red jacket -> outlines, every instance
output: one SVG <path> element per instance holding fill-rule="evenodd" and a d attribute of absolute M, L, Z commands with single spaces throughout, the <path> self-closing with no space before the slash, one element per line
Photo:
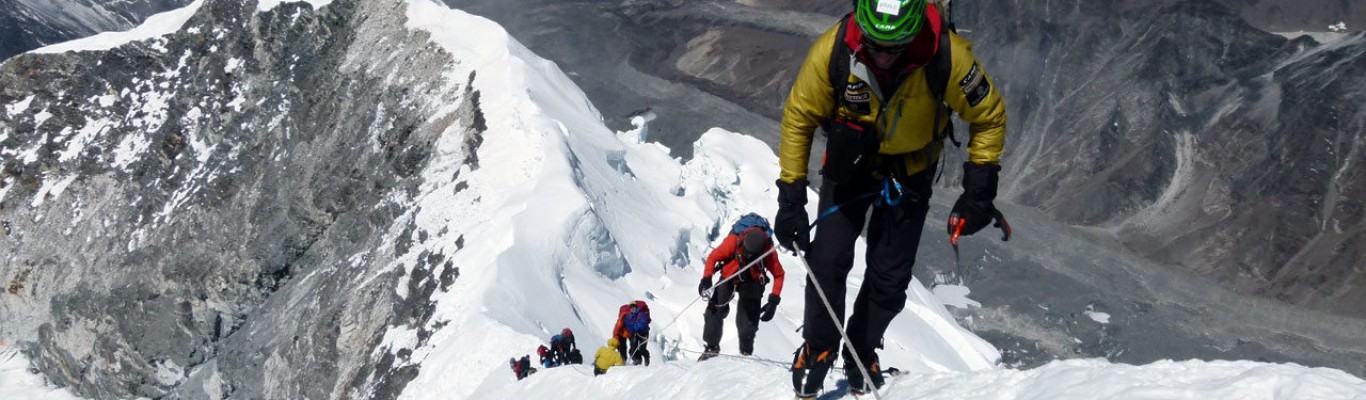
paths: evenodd
<path fill-rule="evenodd" d="M 742 263 L 739 259 L 738 255 L 740 248 L 740 235 L 730 234 L 708 256 L 704 266 L 704 277 L 709 277 L 716 273 L 716 265 L 721 264 L 722 280 L 734 274 L 746 264 L 749 260 Z M 759 280 L 763 278 L 763 270 L 767 270 L 774 280 L 772 294 L 780 295 L 783 286 L 784 272 L 777 256 L 777 252 L 772 250 L 771 242 L 765 250 L 768 253 L 761 262 L 751 267 L 747 272 L 753 280 Z"/>

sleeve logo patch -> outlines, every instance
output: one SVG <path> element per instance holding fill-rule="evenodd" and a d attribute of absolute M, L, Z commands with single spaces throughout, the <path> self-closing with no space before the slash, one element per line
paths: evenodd
<path fill-rule="evenodd" d="M 977 63 L 974 63 L 968 73 L 960 80 L 959 84 L 970 106 L 975 107 L 991 93 L 991 87 L 990 83 L 985 77 Z"/>

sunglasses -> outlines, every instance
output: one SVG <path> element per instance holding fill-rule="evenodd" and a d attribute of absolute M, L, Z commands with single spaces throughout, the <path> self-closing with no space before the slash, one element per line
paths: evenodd
<path fill-rule="evenodd" d="M 892 46 L 881 45 L 873 41 L 865 39 L 861 42 L 863 47 L 872 52 L 890 55 L 897 55 L 906 52 L 907 46 L 902 45 L 898 46 L 894 45 Z"/>

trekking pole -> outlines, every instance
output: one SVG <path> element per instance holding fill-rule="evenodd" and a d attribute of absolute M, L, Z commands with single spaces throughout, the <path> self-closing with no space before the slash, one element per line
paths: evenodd
<path fill-rule="evenodd" d="M 816 289 L 817 293 L 825 308 L 835 325 L 843 340 L 845 348 L 854 359 L 860 373 L 866 383 L 871 383 L 872 381 L 858 354 L 852 346 L 843 324 L 830 303 L 822 287 L 814 277 L 814 272 L 806 262 L 804 256 L 800 250 L 793 250 L 795 254 L 800 261 L 802 266 L 807 270 L 808 278 Z M 872 391 L 876 400 L 881 400 L 880 392 L 876 389 Z"/>

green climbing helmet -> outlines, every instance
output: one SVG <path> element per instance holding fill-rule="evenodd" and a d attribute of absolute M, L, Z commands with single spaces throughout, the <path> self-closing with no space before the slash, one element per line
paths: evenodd
<path fill-rule="evenodd" d="M 927 0 L 857 0 L 855 15 L 856 22 L 864 34 L 878 42 L 889 45 L 899 45 L 911 42 L 924 24 L 927 7 Z"/>

